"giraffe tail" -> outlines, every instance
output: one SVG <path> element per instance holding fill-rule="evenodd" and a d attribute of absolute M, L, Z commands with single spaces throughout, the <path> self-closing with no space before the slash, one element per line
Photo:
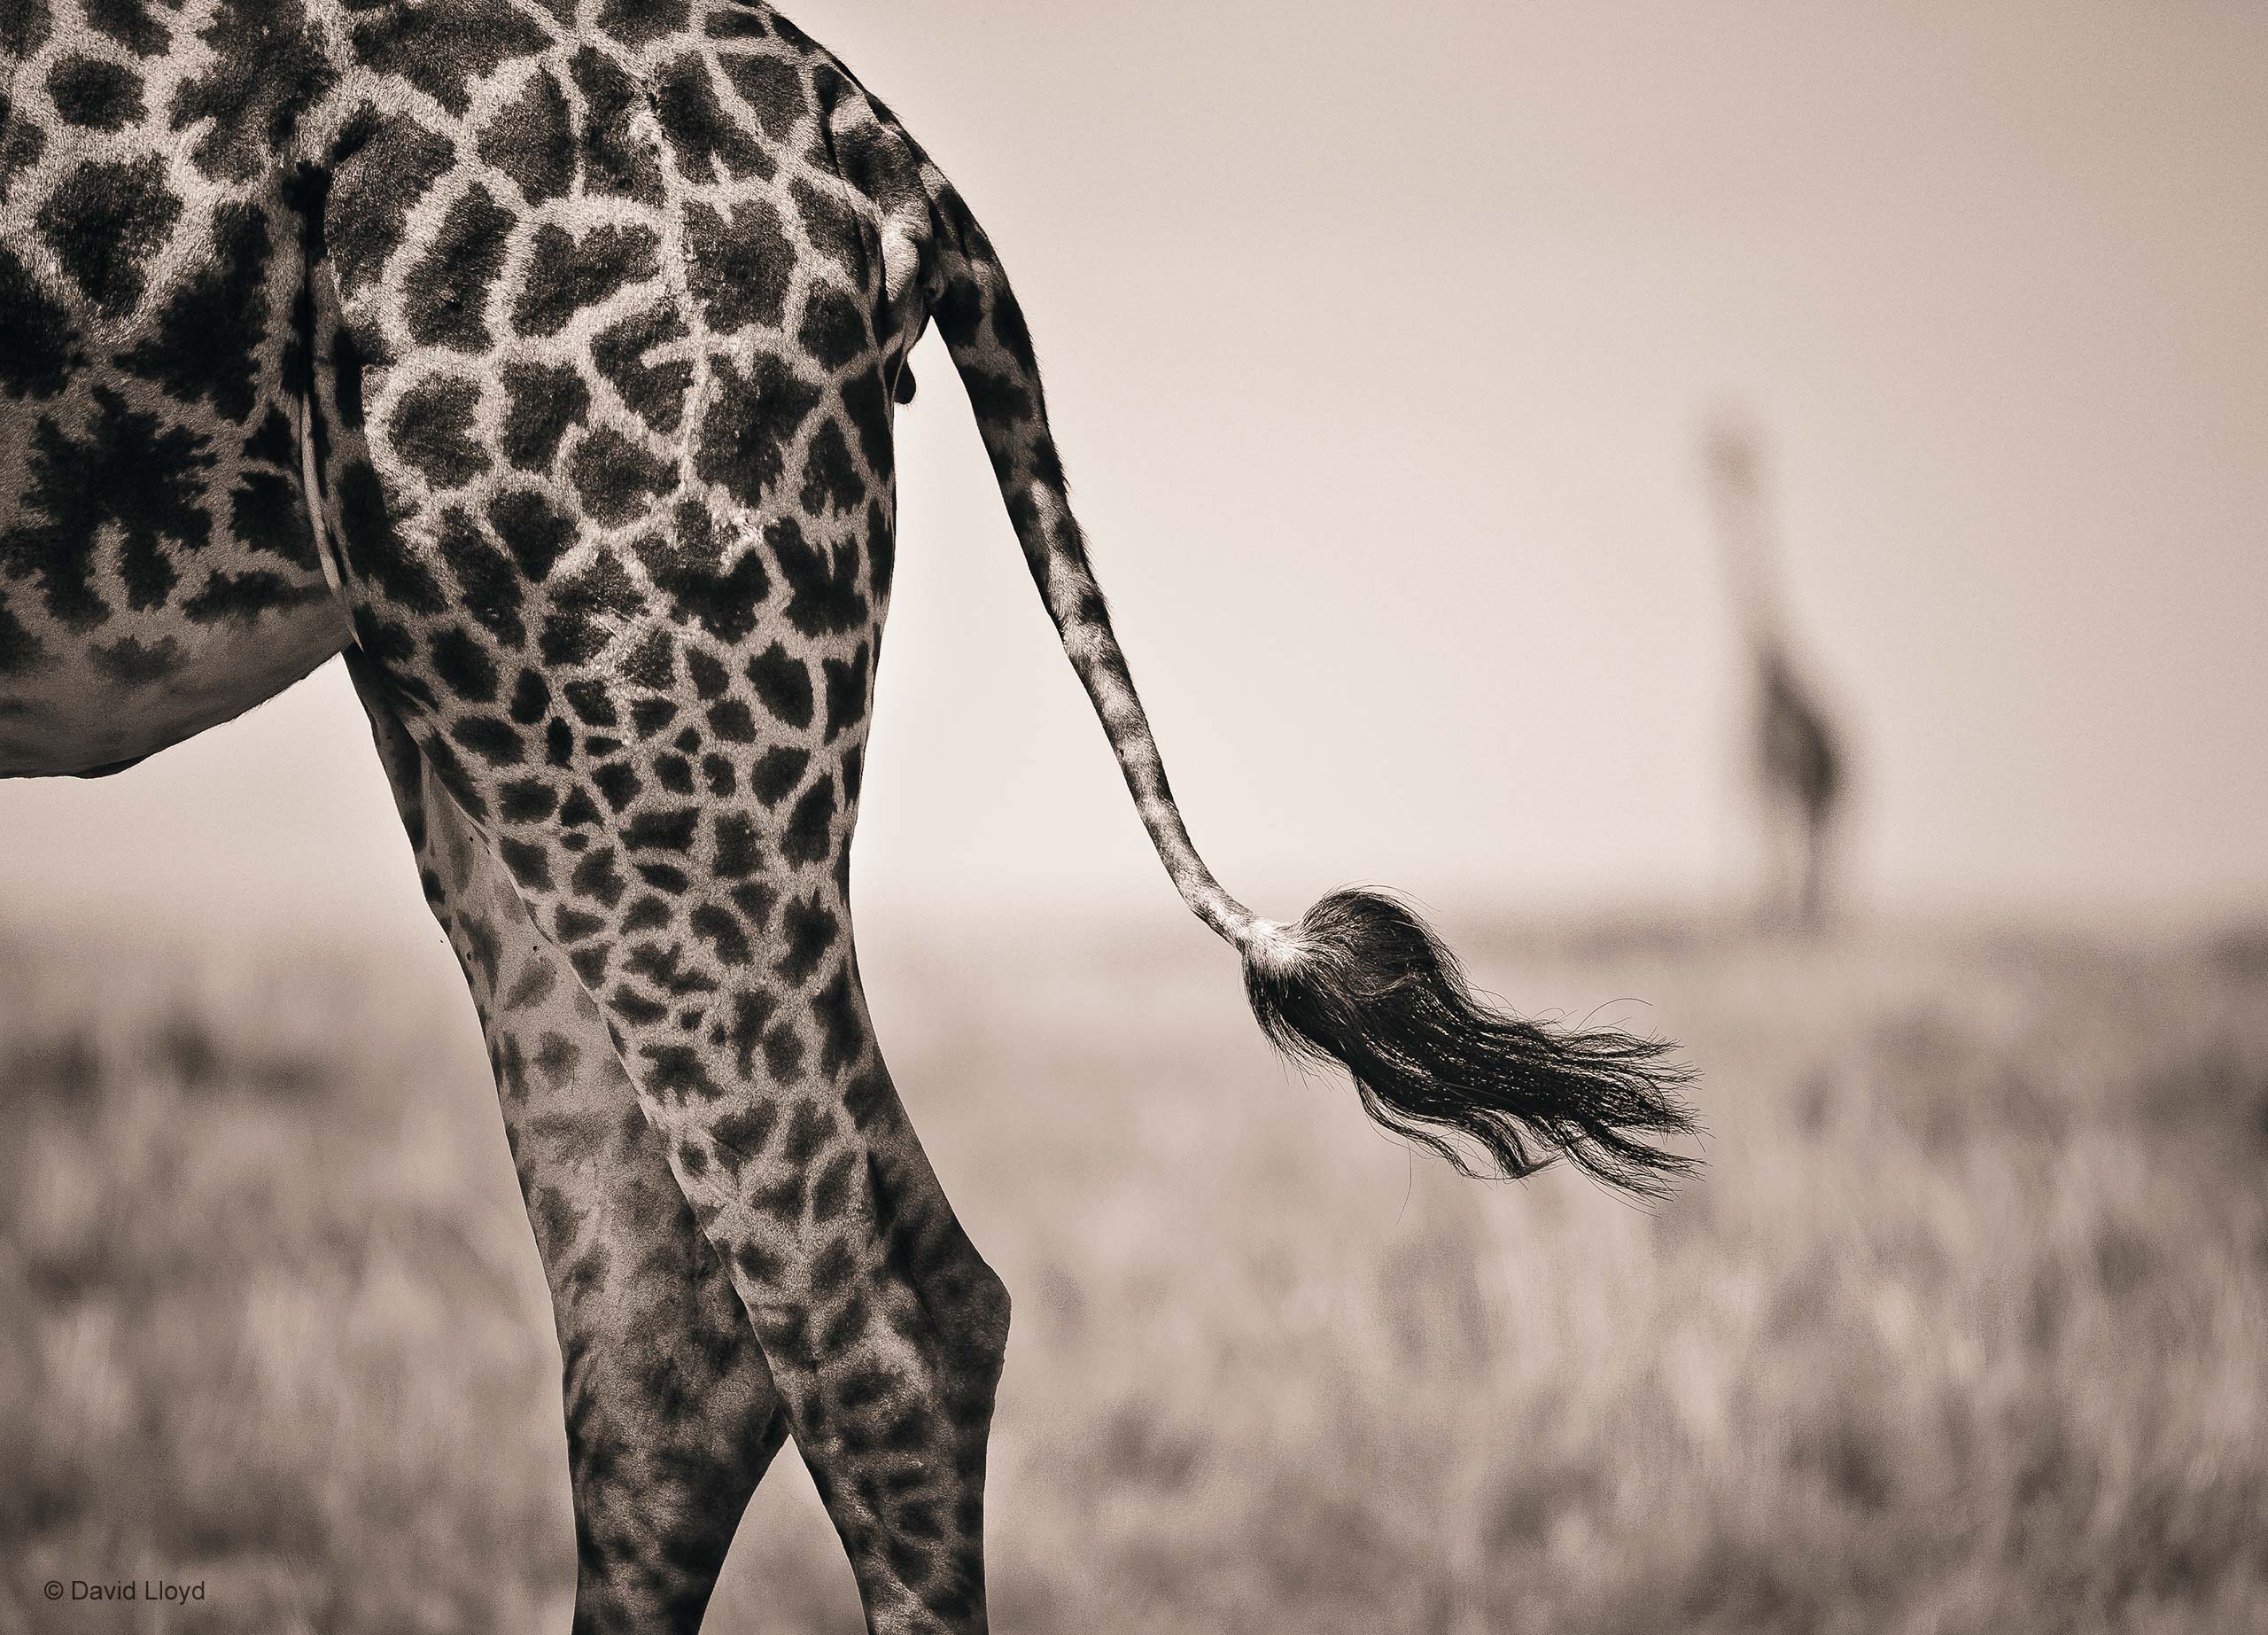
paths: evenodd
<path fill-rule="evenodd" d="M 1695 1159 L 1657 1143 L 1694 1135 L 1696 1117 L 1681 1093 L 1691 1077 L 1662 1039 L 1529 1021 L 1487 1006 L 1468 986 L 1453 955 L 1408 906 L 1374 890 L 1337 890 L 1291 925 L 1260 919 L 1222 889 L 1190 840 L 1092 572 L 1049 427 L 1029 333 L 996 253 L 951 185 L 923 155 L 919 158 L 935 230 L 928 287 L 933 315 L 962 378 L 1024 555 L 1073 666 L 1089 694 L 1158 853 L 1189 908 L 1241 953 L 1248 1000 L 1264 1032 L 1292 1059 L 1338 1063 L 1352 1078 L 1365 1109 L 1384 1127 L 1443 1156 L 1464 1174 L 1523 1178 L 1563 1156 L 1600 1181 L 1641 1197 L 1658 1197 L 1694 1168 Z"/>

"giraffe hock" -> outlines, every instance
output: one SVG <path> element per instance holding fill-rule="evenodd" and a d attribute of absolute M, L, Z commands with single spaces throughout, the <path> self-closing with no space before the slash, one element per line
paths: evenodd
<path fill-rule="evenodd" d="M 1680 1093 L 1691 1073 L 1671 1058 L 1672 1044 L 1612 1030 L 1581 1030 L 1528 1021 L 1489 1008 L 1469 987 L 1453 954 L 1408 907 L 1378 891 L 1347 889 L 1326 895 L 1296 924 L 1254 938 L 1246 946 L 1246 988 L 1261 1026 L 1277 1046 L 1295 1059 L 1336 1061 L 1350 1073 L 1366 1111 L 1385 1128 L 1438 1154 L 1467 1176 L 1523 1179 L 1563 1156 L 1601 1182 L 1644 1199 L 1658 1198 L 1696 1167 L 1694 1158 L 1652 1143 L 1696 1133 L 1695 1115 Z"/>

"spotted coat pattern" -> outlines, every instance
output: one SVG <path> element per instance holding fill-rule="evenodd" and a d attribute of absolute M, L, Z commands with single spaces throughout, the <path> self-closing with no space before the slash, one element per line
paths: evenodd
<path fill-rule="evenodd" d="M 696 1226 L 615 1053 L 597 1006 L 535 925 L 494 850 L 436 781 L 411 736 L 376 698 L 365 698 L 425 891 L 463 968 L 486 1036 L 509 1144 L 551 1293 L 563 1366 L 568 1447 L 577 1530 L 579 1628 L 695 1630 L 745 1505 L 788 1430 L 781 1399 L 721 1259 Z M 374 679 L 351 658 L 358 686 Z"/>
<path fill-rule="evenodd" d="M 1347 1064 L 1374 1117 L 1444 1154 L 1456 1133 L 1515 1175 L 1560 1152 L 1639 1192 L 1685 1166 L 1633 1137 L 1691 1129 L 1651 1041 L 1551 1032 L 1481 1008 L 1424 925 L 1376 893 L 1335 892 L 1292 927 L 1257 919 L 1223 891 L 1189 843 L 1071 514 L 1026 326 L 987 237 L 918 144 L 840 63 L 769 7 L 731 0 L 0 0 L 0 775 L 106 772 L 252 706 L 345 646 L 436 912 L 464 966 L 486 1036 L 565 1357 L 583 1631 L 694 1629 L 739 1513 L 783 1436 L 792 1434 L 851 1560 L 872 1630 L 892 1635 L 986 1627 L 982 1542 L 985 1444 L 1008 1330 L 1009 1297 L 958 1223 L 892 1087 L 866 1014 L 848 909 L 849 857 L 894 549 L 893 412 L 912 393 L 905 354 L 934 321 L 963 381 L 1026 559 L 1169 872 L 1189 907 L 1238 948 L 1260 1021 L 1288 1049 Z"/>
<path fill-rule="evenodd" d="M 1007 1295 L 956 1223 L 874 1047 L 850 939 L 847 860 L 893 550 L 891 418 L 907 350 L 936 315 L 964 370 L 1036 560 L 1051 556 L 1040 481 L 1059 482 L 1025 334 L 979 230 L 911 138 L 832 57 L 766 7 L 687 0 L 8 0 L 0 9 L 9 97 L 0 186 L 0 772 L 104 771 L 255 704 L 347 642 L 438 910 L 467 967 L 490 1040 L 568 1355 L 584 1579 L 579 1628 L 691 1626 L 740 1501 L 790 1429 L 843 1537 L 876 1630 L 981 1629 L 983 1445 L 1007 1327 Z M 728 1283 L 756 1341 L 738 1344 L 720 1305 Z M 1050 601 L 1077 596 L 1084 564 L 1066 564 Z"/>

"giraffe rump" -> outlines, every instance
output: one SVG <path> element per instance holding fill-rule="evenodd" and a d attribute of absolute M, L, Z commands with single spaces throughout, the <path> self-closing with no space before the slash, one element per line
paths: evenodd
<path fill-rule="evenodd" d="M 1562 1156 L 1600 1181 L 1642 1198 L 1658 1198 L 1694 1168 L 1695 1159 L 1653 1144 L 1655 1139 L 1692 1136 L 1697 1120 L 1680 1093 L 1690 1071 L 1670 1059 L 1671 1044 L 1616 1031 L 1556 1027 L 1492 1009 L 1472 992 L 1454 955 L 1410 907 L 1379 891 L 1342 888 L 1320 899 L 1298 923 L 1247 943 L 1245 986 L 1259 1024 L 1275 1045 L 1294 1059 L 1336 1062 L 1348 1072 L 1367 1112 L 1385 1128 L 1444 1157 L 1464 1175 L 1524 1179 Z"/>

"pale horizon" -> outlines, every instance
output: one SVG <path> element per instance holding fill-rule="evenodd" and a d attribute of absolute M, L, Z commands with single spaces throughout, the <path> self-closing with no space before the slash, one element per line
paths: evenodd
<path fill-rule="evenodd" d="M 1341 880 L 1405 886 L 1443 911 L 1723 907 L 1745 889 L 1747 836 L 1734 771 L 1739 675 L 1696 451 L 1702 417 L 1736 401 L 1764 428 L 1797 633 L 1859 740 L 1850 893 L 1863 915 L 2208 925 L 2268 914 L 2268 315 L 2267 16 L 2235 6 L 1930 8 L 1898 19 L 1767 4 L 1704 15 L 1621 5 L 1402 8 L 1168 5 L 1121 12 L 994 3 L 917 9 L 847 0 L 796 12 L 920 133 L 1000 243 L 1033 323 L 1083 519 L 1194 835 L 1230 889 L 1280 915 Z M 1177 911 L 1021 568 L 959 389 L 934 337 L 915 355 L 921 395 L 900 414 L 902 542 L 858 858 L 858 894 L 878 918 L 949 916 L 975 905 L 1167 917 Z M 222 928 L 423 922 L 413 872 L 359 713 L 335 665 L 280 701 L 114 780 L 0 784 L 0 916 Z"/>

